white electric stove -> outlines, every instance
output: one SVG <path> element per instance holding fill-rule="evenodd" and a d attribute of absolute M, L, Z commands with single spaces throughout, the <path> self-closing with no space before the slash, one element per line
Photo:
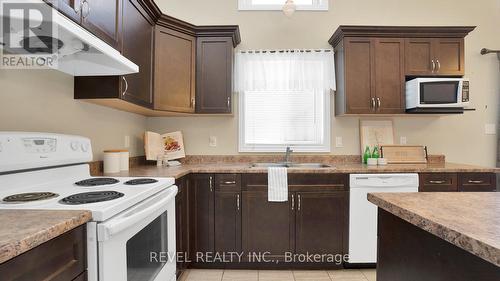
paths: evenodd
<path fill-rule="evenodd" d="M 93 218 L 87 225 L 88 281 L 124 280 L 140 281 L 175 280 L 175 198 L 177 191 L 174 178 L 90 177 L 88 162 L 92 160 L 91 140 L 76 136 L 38 133 L 0 132 L 0 209 L 90 210 Z M 170 258 L 161 260 L 150 258 L 159 254 Z"/>

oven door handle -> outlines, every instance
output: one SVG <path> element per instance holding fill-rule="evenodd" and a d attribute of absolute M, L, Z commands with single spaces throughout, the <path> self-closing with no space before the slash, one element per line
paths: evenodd
<path fill-rule="evenodd" d="M 171 186 L 166 190 L 152 196 L 157 196 L 163 193 L 168 193 L 166 196 L 160 199 L 154 198 L 145 201 L 122 213 L 106 222 L 99 224 L 97 228 L 98 236 L 98 241 L 105 241 L 136 224 L 139 223 L 151 215 L 158 213 L 158 216 L 167 209 L 167 206 L 170 201 L 175 202 L 175 197 L 178 190 L 176 186 Z"/>

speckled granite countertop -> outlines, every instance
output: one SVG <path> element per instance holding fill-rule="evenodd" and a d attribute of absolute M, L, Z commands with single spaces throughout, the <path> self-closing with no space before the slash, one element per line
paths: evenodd
<path fill-rule="evenodd" d="M 470 165 L 450 163 L 420 164 L 395 164 L 383 166 L 377 166 L 371 167 L 357 163 L 342 163 L 340 164 L 331 164 L 333 167 L 321 168 L 289 168 L 288 173 L 411 173 L 434 172 L 440 173 L 449 172 L 500 172 L 500 169 L 474 166 Z M 105 174 L 108 176 L 133 176 L 166 177 L 170 177 L 179 178 L 191 173 L 267 173 L 267 168 L 255 168 L 250 166 L 250 163 L 241 163 L 212 163 L 186 164 L 176 167 L 159 167 L 152 165 L 144 165 L 131 168 L 130 171 L 113 174 Z"/>
<path fill-rule="evenodd" d="M 85 223 L 91 220 L 91 212 L 87 211 L 54 211 L 32 210 L 0 210 L 0 264 L 60 235 Z"/>
<path fill-rule="evenodd" d="M 500 267 L 500 193 L 376 193 L 368 195 L 368 200 L 379 207 L 412 224 L 437 236 L 475 255 Z"/>

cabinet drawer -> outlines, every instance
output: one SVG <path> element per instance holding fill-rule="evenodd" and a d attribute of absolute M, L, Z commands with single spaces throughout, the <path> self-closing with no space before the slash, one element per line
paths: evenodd
<path fill-rule="evenodd" d="M 215 176 L 216 190 L 219 191 L 236 191 L 241 189 L 241 175 L 239 174 L 216 174 Z"/>
<path fill-rule="evenodd" d="M 458 190 L 461 191 L 496 191 L 496 177 L 494 173 L 460 173 L 459 176 L 459 186 Z"/>
<path fill-rule="evenodd" d="M 0 280 L 41 280 L 48 281 L 73 280 L 81 275 L 86 269 L 86 226 L 84 225 L 72 230 L 38 246 L 33 249 L 5 262 L 0 265 Z M 78 280 L 86 280 L 84 279 L 75 279 Z"/>
<path fill-rule="evenodd" d="M 458 191 L 457 177 L 457 173 L 423 173 L 419 175 L 420 179 L 419 190 L 421 192 L 454 192 Z"/>

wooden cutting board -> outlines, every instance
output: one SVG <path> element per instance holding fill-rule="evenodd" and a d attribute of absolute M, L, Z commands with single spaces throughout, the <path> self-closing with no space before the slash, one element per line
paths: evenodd
<path fill-rule="evenodd" d="M 399 145 L 382 145 L 381 148 L 381 156 L 387 159 L 388 164 L 420 164 L 427 163 L 427 147 L 423 146 Z"/>

